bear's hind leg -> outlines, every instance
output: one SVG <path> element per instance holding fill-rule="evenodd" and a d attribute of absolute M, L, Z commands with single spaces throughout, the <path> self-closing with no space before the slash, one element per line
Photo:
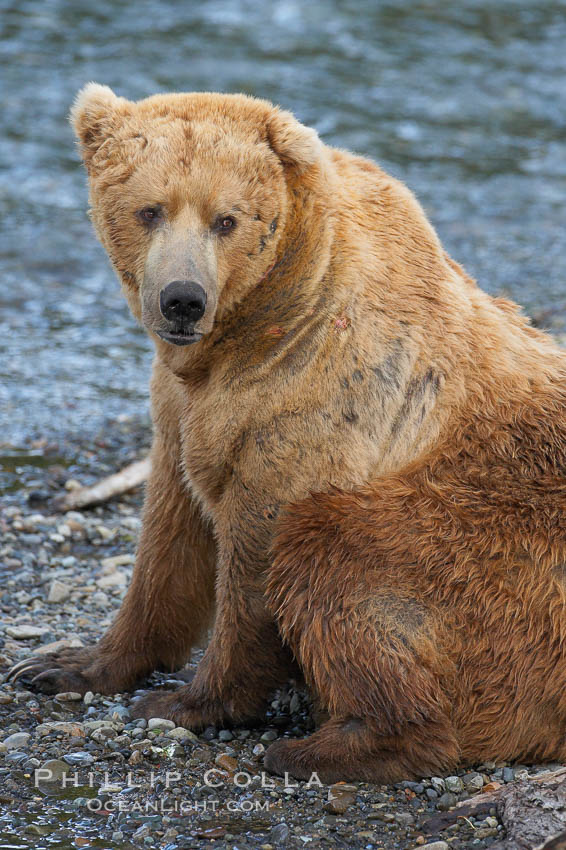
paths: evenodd
<path fill-rule="evenodd" d="M 308 738 L 301 740 L 279 740 L 268 749 L 264 762 L 266 769 L 277 775 L 288 774 L 294 778 L 307 781 L 315 774 L 322 783 L 329 784 L 343 780 L 362 781 L 385 784 L 443 773 L 458 761 L 458 749 L 447 720 L 431 721 L 418 725 L 410 725 L 398 735 L 383 736 L 379 723 L 372 718 L 333 717 Z"/>
<path fill-rule="evenodd" d="M 306 741 L 278 741 L 266 753 L 266 766 L 270 771 L 307 779 L 315 771 L 323 782 L 352 779 L 380 782 L 391 782 L 423 776 L 453 768 L 459 761 L 459 747 L 450 716 L 451 704 L 455 686 L 453 663 L 443 650 L 443 627 L 440 613 L 419 597 L 410 580 L 410 571 L 380 569 L 379 556 L 363 542 L 342 546 L 335 517 L 324 512 L 324 496 L 294 505 L 284 518 L 274 549 L 275 560 L 270 570 L 267 591 L 268 600 L 283 637 L 293 651 L 308 684 L 330 719 Z"/>

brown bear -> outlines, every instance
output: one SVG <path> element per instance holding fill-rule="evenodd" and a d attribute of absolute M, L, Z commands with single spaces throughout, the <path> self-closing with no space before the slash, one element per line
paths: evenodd
<path fill-rule="evenodd" d="M 309 739 L 277 741 L 265 755 L 268 769 L 302 778 L 316 771 L 323 781 L 353 779 L 386 782 L 452 769 L 461 761 L 566 759 L 566 356 L 507 301 L 487 296 L 445 252 L 412 193 L 370 161 L 322 144 L 316 133 L 270 103 L 241 95 L 168 93 L 133 103 L 94 83 L 80 92 L 71 115 L 89 177 L 93 222 L 119 276 L 130 307 L 155 342 L 152 400 L 154 439 L 141 538 L 133 580 L 115 623 L 96 646 L 28 660 L 13 670 L 46 691 L 126 691 L 156 669 L 178 669 L 213 621 L 212 637 L 193 681 L 173 693 L 154 692 L 139 702 L 138 715 L 164 717 L 191 728 L 241 722 L 259 714 L 269 693 L 299 668 L 311 689 L 325 722 Z"/>

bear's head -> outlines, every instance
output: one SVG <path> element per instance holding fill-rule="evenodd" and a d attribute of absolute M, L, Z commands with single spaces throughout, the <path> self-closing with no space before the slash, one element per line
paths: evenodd
<path fill-rule="evenodd" d="M 79 92 L 70 116 L 89 177 L 91 213 L 94 226 L 121 280 L 132 311 L 149 331 L 172 345 L 195 343 L 212 330 L 215 321 L 265 278 L 274 263 L 287 215 L 290 183 L 318 164 L 322 146 L 315 131 L 300 124 L 293 116 L 267 102 L 242 95 L 196 93 L 157 95 L 135 103 L 117 96 L 107 87 L 92 83 Z"/>

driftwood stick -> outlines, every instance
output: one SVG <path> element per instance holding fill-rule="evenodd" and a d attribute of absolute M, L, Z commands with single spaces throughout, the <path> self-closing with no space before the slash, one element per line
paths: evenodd
<path fill-rule="evenodd" d="M 486 816 L 492 807 L 496 806 L 500 818 L 507 830 L 507 840 L 491 845 L 496 850 L 530 850 L 552 835 L 558 840 L 557 833 L 566 828 L 566 768 L 560 768 L 554 771 L 550 771 L 530 777 L 526 780 L 503 786 L 493 791 L 478 794 L 474 797 L 459 803 L 449 811 L 434 815 L 422 825 L 426 834 L 435 834 L 461 818 Z M 563 849 L 561 843 L 547 845 L 549 850 L 566 850 L 566 842 Z"/>
<path fill-rule="evenodd" d="M 54 500 L 56 508 L 63 511 L 76 510 L 100 504 L 131 490 L 146 480 L 150 472 L 151 462 L 149 456 L 143 460 L 132 463 L 118 472 L 103 479 L 90 487 L 83 487 L 73 490 Z"/>
<path fill-rule="evenodd" d="M 548 839 L 542 844 L 538 846 L 535 850 L 566 850 L 566 830 L 555 835 Z"/>
<path fill-rule="evenodd" d="M 556 843 L 549 845 L 554 848 L 561 847 L 557 837 L 566 830 L 566 779 L 558 784 L 545 784 L 526 781 L 516 783 L 508 787 L 497 803 L 498 815 L 506 829 L 506 839 L 491 846 L 494 850 L 532 850 L 553 836 Z"/>

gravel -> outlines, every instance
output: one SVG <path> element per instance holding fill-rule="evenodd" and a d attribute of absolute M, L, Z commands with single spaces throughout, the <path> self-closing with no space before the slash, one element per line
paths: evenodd
<path fill-rule="evenodd" d="M 270 776 L 263 773 L 263 756 L 269 744 L 281 736 L 303 736 L 313 730 L 307 696 L 291 683 L 275 694 L 262 721 L 254 728 L 217 729 L 210 726 L 199 736 L 164 719 L 132 720 L 131 700 L 141 693 L 113 695 L 62 693 L 49 698 L 6 683 L 0 685 L 0 799 L 2 838 L 7 846 L 66 849 L 93 843 L 100 848 L 140 847 L 181 848 L 258 848 L 262 850 L 314 847 L 452 850 L 482 850 L 506 835 L 494 807 L 477 818 L 469 817 L 433 831 L 426 824 L 434 816 L 494 785 L 513 782 L 549 767 L 488 762 L 437 777 L 383 786 L 346 782 L 329 787 Z M 56 514 L 36 496 L 57 492 L 71 473 L 48 465 L 34 470 L 31 484 L 0 498 L 0 561 L 4 575 L 1 589 L 0 670 L 36 652 L 93 643 L 113 620 L 129 581 L 140 524 L 141 492 L 83 513 Z M 182 685 L 187 670 L 178 675 L 154 675 L 148 685 L 173 689 Z M 101 454 L 89 460 L 111 469 L 119 466 L 124 455 Z M 188 667 L 193 670 L 201 654 L 195 651 Z M 138 437 L 138 445 L 147 440 L 147 434 Z"/>

